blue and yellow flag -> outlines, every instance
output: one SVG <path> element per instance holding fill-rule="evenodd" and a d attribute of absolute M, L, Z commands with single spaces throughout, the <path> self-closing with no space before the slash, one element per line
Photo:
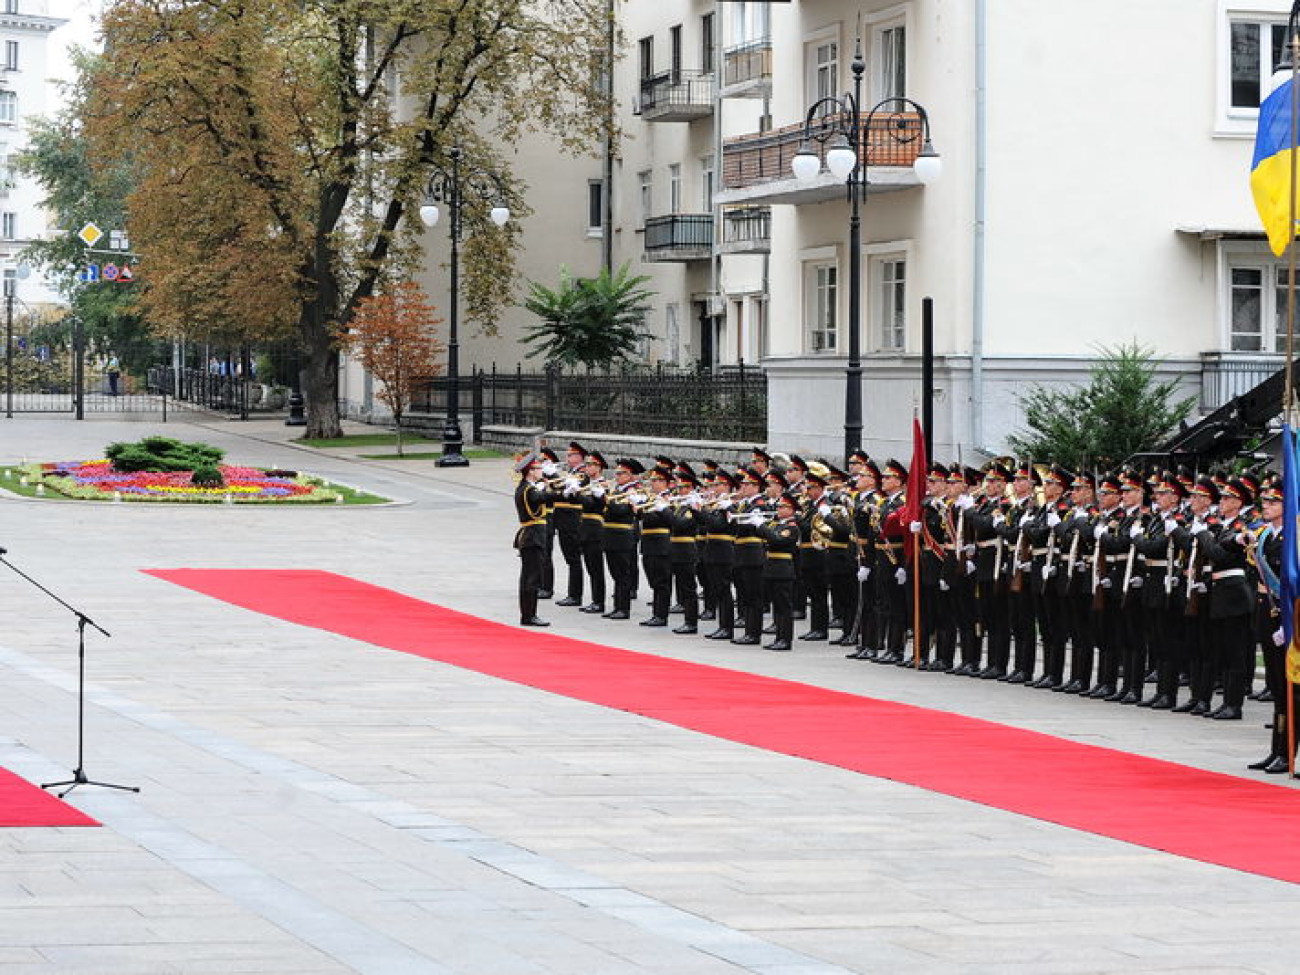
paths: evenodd
<path fill-rule="evenodd" d="M 1251 175 L 1251 187 L 1257 210 L 1274 254 L 1281 257 L 1293 237 L 1291 224 L 1292 202 L 1288 187 L 1291 177 L 1291 158 L 1296 149 L 1292 144 L 1291 108 L 1293 80 L 1289 79 L 1266 98 L 1260 109 Z"/>
<path fill-rule="evenodd" d="M 1295 620 L 1297 599 L 1300 595 L 1300 479 L 1300 456 L 1297 449 L 1296 432 L 1289 423 L 1284 425 L 1282 449 L 1283 458 L 1283 494 L 1282 551 L 1279 607 L 1287 652 L 1286 667 L 1288 679 L 1293 683 L 1300 682 L 1300 648 Z"/>

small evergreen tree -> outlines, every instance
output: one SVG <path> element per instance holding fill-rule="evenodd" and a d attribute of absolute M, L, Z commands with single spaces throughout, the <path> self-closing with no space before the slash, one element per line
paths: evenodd
<path fill-rule="evenodd" d="M 1026 430 L 1007 438 L 1011 447 L 1019 456 L 1043 462 L 1059 462 L 1075 469 L 1092 468 L 1103 470 L 1117 465 L 1133 454 L 1156 448 L 1190 414 L 1196 398 L 1175 399 L 1179 380 L 1156 381 L 1154 351 L 1135 343 L 1102 349 L 1100 360 L 1091 368 L 1091 380 L 1087 387 L 1051 388 L 1036 383 L 1017 398 L 1025 413 Z"/>
<path fill-rule="evenodd" d="M 530 358 L 543 354 L 548 364 L 601 368 L 634 356 L 638 342 L 650 337 L 643 327 L 653 293 L 643 287 L 649 276 L 633 276 L 626 262 L 614 273 L 604 268 L 596 278 L 574 278 L 562 267 L 559 287 L 551 289 L 535 282 L 530 283 L 530 295 L 523 305 L 542 320 L 527 327 L 522 341 L 537 345 L 526 354 Z"/>

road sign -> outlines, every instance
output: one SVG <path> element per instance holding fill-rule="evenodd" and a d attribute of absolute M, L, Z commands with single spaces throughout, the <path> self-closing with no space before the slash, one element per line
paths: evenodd
<path fill-rule="evenodd" d="M 94 283 L 100 281 L 100 265 L 93 263 L 86 265 L 80 276 L 80 280 L 84 283 Z"/>
<path fill-rule="evenodd" d="M 101 272 L 104 280 L 109 281 L 115 281 L 119 278 L 120 268 L 115 264 L 110 263 L 104 265 Z"/>
<path fill-rule="evenodd" d="M 104 235 L 103 231 L 93 222 L 87 222 L 78 233 L 79 238 L 89 247 L 93 247 Z"/>
<path fill-rule="evenodd" d="M 134 281 L 134 274 L 130 265 L 123 265 L 118 272 L 117 279 L 118 283 L 130 283 Z"/>

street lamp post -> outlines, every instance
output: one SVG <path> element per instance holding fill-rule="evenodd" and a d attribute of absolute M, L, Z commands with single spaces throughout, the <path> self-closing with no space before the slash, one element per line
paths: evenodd
<path fill-rule="evenodd" d="M 919 103 L 898 95 L 881 100 L 863 115 L 860 111 L 865 63 L 859 38 L 851 66 L 854 90 L 843 95 L 822 97 L 808 108 L 802 142 L 792 161 L 793 176 L 805 182 L 815 179 L 821 171 L 821 161 L 812 144 L 830 145 L 825 152 L 827 169 L 837 178 L 844 179 L 850 205 L 848 366 L 846 371 L 844 457 L 861 447 L 862 434 L 861 291 L 861 226 L 860 205 L 868 190 L 869 146 L 862 136 L 878 130 L 872 124 L 878 117 L 887 120 L 882 130 L 891 144 L 904 145 L 922 140 L 912 168 L 921 184 L 932 183 L 941 173 L 941 161 L 931 142 L 928 114 Z"/>
<path fill-rule="evenodd" d="M 467 194 L 476 199 L 493 201 L 489 215 L 494 225 L 501 227 L 509 220 L 510 212 L 504 203 L 504 194 L 500 179 L 493 173 L 486 171 L 464 173 L 461 168 L 462 150 L 453 146 L 448 153 L 450 164 L 449 169 L 435 169 L 426 189 L 426 203 L 420 207 L 420 218 L 427 227 L 435 226 L 440 216 L 439 202 L 446 204 L 450 212 L 450 298 L 448 344 L 448 401 L 442 436 L 443 444 L 442 454 L 437 463 L 439 467 L 464 467 L 470 462 L 462 455 L 463 439 L 459 421 L 459 373 L 458 350 L 459 284 L 459 248 L 462 237 L 462 205 Z"/>
<path fill-rule="evenodd" d="M 6 419 L 12 419 L 13 415 L 13 341 L 14 295 L 12 286 L 6 288 L 6 335 L 5 354 L 6 376 Z M 11 285 L 11 281 L 5 283 Z"/>

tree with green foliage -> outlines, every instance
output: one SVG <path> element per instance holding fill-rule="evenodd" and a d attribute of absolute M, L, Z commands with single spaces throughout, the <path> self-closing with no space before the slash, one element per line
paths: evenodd
<path fill-rule="evenodd" d="M 116 0 L 103 13 L 104 57 L 94 72 L 86 133 L 92 162 L 129 167 L 134 182 L 127 203 L 131 241 L 142 256 L 143 306 L 151 322 L 172 329 L 213 314 L 270 333 L 293 332 L 302 350 L 308 438 L 340 434 L 337 393 L 339 341 L 359 303 L 388 281 L 408 278 L 424 259 L 419 206 L 430 176 L 459 146 L 467 168 L 503 173 L 506 202 L 514 214 L 528 214 L 521 190 L 504 163 L 523 132 L 546 132 L 567 150 L 589 151 L 610 127 L 606 44 L 611 24 L 608 0 L 373 0 Z M 496 229 L 482 207 L 466 206 L 464 292 L 470 315 L 484 325 L 512 296 L 518 220 Z"/>
<path fill-rule="evenodd" d="M 1179 379 L 1157 381 L 1155 352 L 1134 342 L 1114 348 L 1101 348 L 1101 359 L 1092 366 L 1089 386 L 1065 388 L 1035 384 L 1018 397 L 1028 429 L 1007 439 L 1012 449 L 1021 457 L 1047 463 L 1058 462 L 1076 469 L 1106 469 L 1116 466 L 1135 453 L 1152 450 L 1171 435 L 1192 410 L 1196 397 L 1176 398 L 1180 387 Z"/>
<path fill-rule="evenodd" d="M 634 357 L 639 343 L 650 336 L 643 328 L 653 292 L 643 287 L 650 277 L 632 275 L 626 263 L 615 271 L 604 269 L 594 278 L 574 278 L 566 268 L 561 268 L 560 284 L 554 290 L 533 281 L 524 307 L 539 317 L 540 322 L 527 326 L 523 340 L 536 346 L 527 353 L 527 357 L 544 356 L 548 364 L 573 367 L 603 368 Z"/>

